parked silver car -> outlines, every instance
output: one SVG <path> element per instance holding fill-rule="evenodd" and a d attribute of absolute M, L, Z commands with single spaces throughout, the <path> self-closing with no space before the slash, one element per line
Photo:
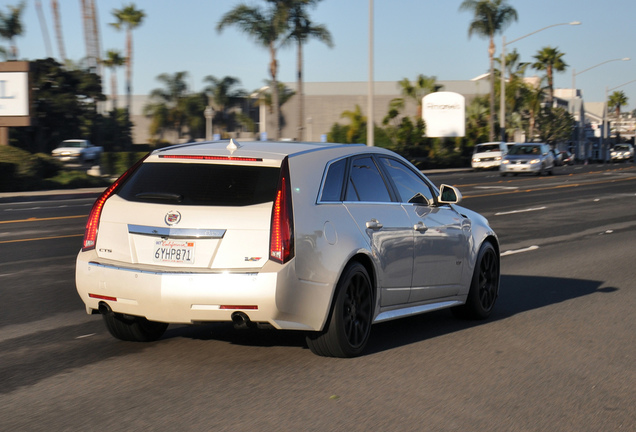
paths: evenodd
<path fill-rule="evenodd" d="M 555 163 L 553 152 L 548 144 L 540 143 L 524 143 L 522 144 L 516 144 L 509 149 L 508 153 L 503 159 L 499 169 L 502 176 L 506 176 L 509 173 L 516 175 L 520 173 L 531 173 L 539 175 L 546 173 L 552 175 Z"/>
<path fill-rule="evenodd" d="M 443 185 L 439 189 L 402 157 L 385 149 L 361 145 L 228 141 L 174 146 L 152 152 L 123 175 L 95 202 L 88 219 L 82 249 L 76 257 L 76 286 L 89 314 L 101 313 L 107 328 L 115 338 L 134 341 L 157 340 L 171 323 L 190 324 L 232 320 L 237 327 L 262 327 L 307 331 L 306 344 L 317 355 L 349 357 L 363 353 L 373 323 L 449 307 L 459 316 L 481 319 L 489 317 L 498 295 L 500 271 L 499 242 L 483 216 L 457 205 L 462 195 L 453 186 Z"/>

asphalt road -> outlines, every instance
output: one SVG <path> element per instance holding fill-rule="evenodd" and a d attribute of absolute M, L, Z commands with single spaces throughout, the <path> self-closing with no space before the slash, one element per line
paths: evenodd
<path fill-rule="evenodd" d="M 634 312 L 636 305 L 636 169 L 633 164 L 559 168 L 554 176 L 501 178 L 494 172 L 431 173 L 434 182 L 457 185 L 464 194 L 463 204 L 486 215 L 500 237 L 503 252 L 501 293 L 493 318 L 483 322 L 459 321 L 446 311 L 375 325 L 365 355 L 351 360 L 315 357 L 305 346 L 302 333 L 269 331 L 237 332 L 228 324 L 170 327 L 163 339 L 150 345 L 116 341 L 107 333 L 98 316 L 87 316 L 74 288 L 74 262 L 92 199 L 0 202 L 0 431 L 81 430 L 182 430 L 337 431 L 341 430 L 460 431 L 636 431 L 636 338 Z"/>

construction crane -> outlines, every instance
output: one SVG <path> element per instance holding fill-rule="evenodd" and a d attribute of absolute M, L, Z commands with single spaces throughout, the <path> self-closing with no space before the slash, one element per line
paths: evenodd
<path fill-rule="evenodd" d="M 86 50 L 86 57 L 89 70 L 101 76 L 102 63 L 101 62 L 101 47 L 99 30 L 97 16 L 97 10 L 95 0 L 80 0 L 82 12 Z"/>
<path fill-rule="evenodd" d="M 51 7 L 53 12 L 55 28 L 59 52 L 62 63 L 66 63 L 66 56 L 63 37 L 60 17 L 59 10 L 59 6 L 57 0 L 51 0 Z"/>
<path fill-rule="evenodd" d="M 48 30 L 47 26 L 41 3 L 42 1 L 36 0 L 35 4 L 44 40 L 46 52 L 47 57 L 53 57 L 50 41 Z"/>

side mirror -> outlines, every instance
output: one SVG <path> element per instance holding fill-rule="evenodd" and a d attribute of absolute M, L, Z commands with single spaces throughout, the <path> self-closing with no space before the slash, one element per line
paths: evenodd
<path fill-rule="evenodd" d="M 440 188 L 440 195 L 438 198 L 438 203 L 443 204 L 452 204 L 459 203 L 462 198 L 460 191 L 456 188 L 450 185 L 442 184 Z"/>

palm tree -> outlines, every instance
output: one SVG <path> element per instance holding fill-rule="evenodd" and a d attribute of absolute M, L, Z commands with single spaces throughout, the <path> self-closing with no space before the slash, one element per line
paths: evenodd
<path fill-rule="evenodd" d="M 213 107 L 215 111 L 214 125 L 223 124 L 227 129 L 228 118 L 228 114 L 227 110 L 240 98 L 246 96 L 246 92 L 242 89 L 236 89 L 235 87 L 240 85 L 240 80 L 234 77 L 226 76 L 220 79 L 211 75 L 204 77 L 204 81 L 210 84 L 204 88 L 204 92 L 208 97 L 209 105 Z"/>
<path fill-rule="evenodd" d="M 146 116 L 152 118 L 154 131 L 153 134 L 160 130 L 169 128 L 175 130 L 179 139 L 186 119 L 184 102 L 187 96 L 188 89 L 186 81 L 188 73 L 183 71 L 172 74 L 161 74 L 156 79 L 164 84 L 164 88 L 158 88 L 151 91 L 150 98 L 150 103 L 143 108 Z"/>
<path fill-rule="evenodd" d="M 266 85 L 264 90 L 258 90 L 253 93 L 260 93 L 262 97 L 258 100 L 257 105 L 263 103 L 269 108 L 269 112 L 273 114 L 273 98 L 271 90 L 273 83 L 269 80 Z M 285 86 L 285 83 L 277 83 L 278 90 L 277 95 L 279 102 L 279 107 L 281 107 L 297 93 Z"/>
<path fill-rule="evenodd" d="M 354 143 L 361 142 L 362 134 L 366 129 L 367 117 L 362 115 L 362 112 L 360 107 L 357 103 L 354 111 L 347 110 L 341 113 L 341 118 L 345 118 L 349 119 L 350 123 L 346 133 L 347 143 Z"/>
<path fill-rule="evenodd" d="M 494 127 L 495 95 L 494 56 L 495 51 L 494 36 L 502 32 L 510 24 L 518 19 L 517 13 L 515 9 L 507 4 L 507 0 L 464 0 L 460 6 L 460 10 L 465 10 L 473 12 L 473 19 L 470 23 L 469 28 L 469 38 L 474 33 L 480 36 L 489 38 L 489 50 L 488 48 L 490 71 L 490 101 L 489 124 L 489 140 L 494 142 Z"/>
<path fill-rule="evenodd" d="M 289 22 L 291 30 L 284 43 L 288 43 L 295 42 L 297 47 L 297 84 L 298 106 L 298 122 L 297 139 L 304 140 L 304 124 L 305 120 L 304 107 L 303 76 L 303 46 L 310 38 L 314 38 L 324 43 L 331 48 L 333 44 L 331 35 L 324 25 L 316 25 L 312 23 L 307 14 L 306 7 L 315 5 L 319 0 L 287 0 L 289 11 Z"/>
<path fill-rule="evenodd" d="M 525 94 L 529 91 L 529 87 L 524 81 L 525 72 L 530 63 L 520 61 L 520 56 L 516 49 L 511 52 L 506 54 L 506 75 L 509 77 L 505 87 L 505 101 L 506 107 L 505 112 L 511 116 L 524 110 Z M 511 129 L 513 134 L 516 128 L 510 122 L 512 118 L 506 120 L 506 125 Z M 500 96 L 500 85 L 497 84 L 495 90 L 498 99 Z M 499 81 L 502 75 L 500 69 L 494 72 Z M 495 61 L 499 64 L 502 63 L 498 57 Z"/>
<path fill-rule="evenodd" d="M 116 50 L 108 50 L 106 54 L 106 58 L 102 61 L 103 65 L 110 69 L 111 73 L 111 98 L 113 102 L 113 110 L 117 110 L 117 80 L 116 71 L 118 67 L 123 66 L 126 62 L 126 58 L 121 56 L 120 52 Z"/>
<path fill-rule="evenodd" d="M 127 109 L 130 116 L 130 112 L 132 103 L 132 55 L 133 51 L 132 30 L 140 26 L 146 15 L 142 10 L 136 8 L 135 4 L 132 3 L 120 9 L 114 9 L 112 13 L 116 20 L 116 22 L 110 24 L 118 30 L 126 29 L 126 81 L 127 103 Z"/>
<path fill-rule="evenodd" d="M 10 47 L 10 52 L 9 59 L 16 60 L 18 56 L 18 50 L 15 41 L 15 37 L 23 34 L 23 28 L 21 20 L 21 16 L 26 4 L 24 0 L 17 6 L 8 6 L 9 13 L 0 12 L 0 37 L 9 41 Z"/>
<path fill-rule="evenodd" d="M 628 104 L 628 99 L 623 91 L 615 91 L 609 96 L 608 103 L 608 107 L 613 108 L 615 112 L 617 121 L 620 116 L 621 108 Z"/>
<path fill-rule="evenodd" d="M 217 31 L 221 32 L 226 26 L 234 25 L 264 47 L 268 48 L 270 55 L 270 61 L 269 70 L 273 89 L 278 87 L 277 78 L 278 66 L 276 57 L 278 46 L 288 30 L 288 12 L 282 0 L 268 0 L 271 6 L 265 9 L 239 4 L 223 16 L 217 25 Z M 280 109 L 278 97 L 278 92 L 273 92 L 274 120 L 274 139 L 278 139 L 280 134 Z"/>
<path fill-rule="evenodd" d="M 400 87 L 403 98 L 398 98 L 391 102 L 397 104 L 400 99 L 402 102 L 402 108 L 404 107 L 405 99 L 410 99 L 417 105 L 416 119 L 422 118 L 422 98 L 428 94 L 439 91 L 443 86 L 436 84 L 436 77 L 430 77 L 419 74 L 413 84 L 406 77 L 398 83 L 399 87 Z"/>
<path fill-rule="evenodd" d="M 568 65 L 563 60 L 564 53 L 559 52 L 558 48 L 553 48 L 548 46 L 543 48 L 533 57 L 537 61 L 531 66 L 535 69 L 541 71 L 545 70 L 546 74 L 548 90 L 548 105 L 552 106 L 554 95 L 553 83 L 554 75 L 554 71 L 561 72 L 565 70 Z"/>
<path fill-rule="evenodd" d="M 541 111 L 541 104 L 544 99 L 544 90 L 540 83 L 536 86 L 529 86 L 529 88 L 525 95 L 524 101 L 527 108 L 529 120 L 528 134 L 527 139 L 531 142 L 534 138 L 537 119 Z"/>

